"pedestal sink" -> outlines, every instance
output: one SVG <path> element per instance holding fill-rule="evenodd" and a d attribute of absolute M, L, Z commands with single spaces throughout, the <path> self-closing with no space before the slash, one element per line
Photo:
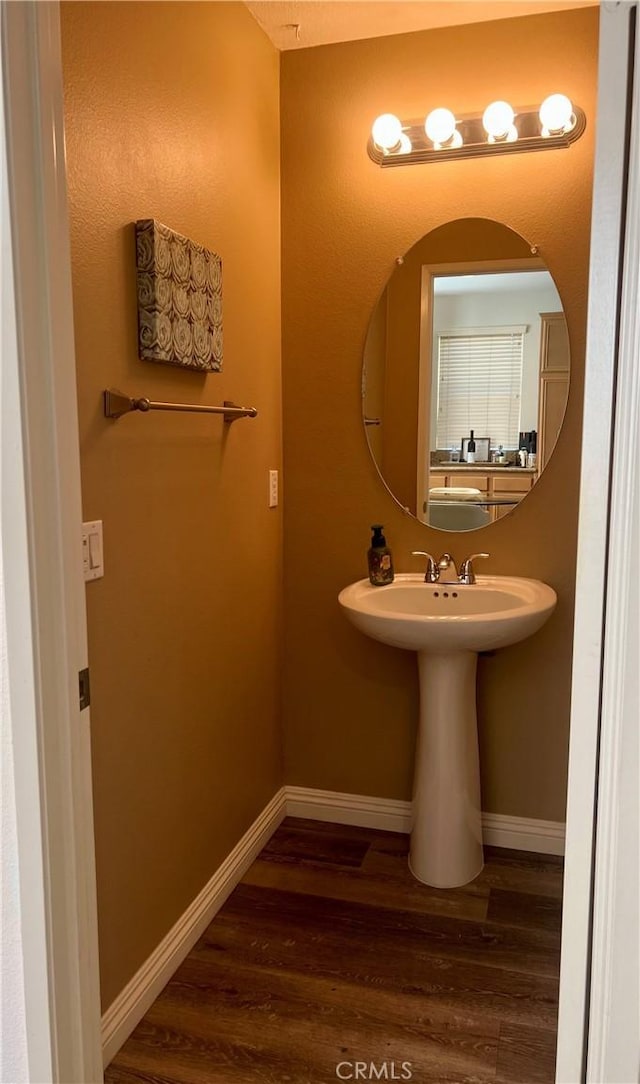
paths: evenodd
<path fill-rule="evenodd" d="M 474 879 L 483 867 L 479 762 L 476 711 L 476 676 L 477 652 L 509 646 L 532 635 L 545 623 L 557 604 L 554 589 L 537 580 L 497 576 L 478 576 L 474 584 L 425 583 L 422 575 L 400 573 L 390 585 L 374 588 L 367 579 L 356 582 L 339 592 L 339 604 L 357 629 L 385 644 L 418 652 L 420 687 L 420 714 L 414 773 L 413 814 L 409 864 L 416 879 L 439 888 L 460 886 Z"/>

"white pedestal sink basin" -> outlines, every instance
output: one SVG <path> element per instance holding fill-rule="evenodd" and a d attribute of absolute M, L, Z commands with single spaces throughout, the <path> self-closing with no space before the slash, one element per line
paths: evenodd
<path fill-rule="evenodd" d="M 389 586 L 373 587 L 368 580 L 361 580 L 340 591 L 339 602 L 351 622 L 363 633 L 386 644 L 418 652 L 420 687 L 420 715 L 414 774 L 413 819 L 409 865 L 417 879 L 435 887 L 458 887 L 474 879 L 483 867 L 480 787 L 475 686 L 477 652 L 511 645 L 535 633 L 546 621 L 557 604 L 554 590 L 540 581 L 513 577 L 479 576 L 473 585 L 425 583 L 422 574 L 399 574 Z"/>

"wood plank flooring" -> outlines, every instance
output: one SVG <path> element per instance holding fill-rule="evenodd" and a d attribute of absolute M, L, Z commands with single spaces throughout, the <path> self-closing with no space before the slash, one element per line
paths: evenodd
<path fill-rule="evenodd" d="M 323 1084 L 342 1079 L 408 1079 L 421 1084 L 552 1084 L 554 1075 L 561 913 L 562 863 L 558 858 L 485 848 L 486 868 L 472 884 L 456 890 L 436 890 L 417 884 L 407 869 L 408 836 L 287 818 L 106 1071 L 105 1084 Z"/>

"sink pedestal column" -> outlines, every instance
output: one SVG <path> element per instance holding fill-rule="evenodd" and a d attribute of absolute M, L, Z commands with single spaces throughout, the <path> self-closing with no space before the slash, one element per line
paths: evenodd
<path fill-rule="evenodd" d="M 411 871 L 418 880 L 432 886 L 444 888 L 461 886 L 473 880 L 483 868 L 480 783 L 476 708 L 476 679 L 477 657 L 476 652 L 453 652 L 443 655 L 418 652 L 420 687 L 420 715 L 415 764 L 411 844 L 409 862 Z"/>

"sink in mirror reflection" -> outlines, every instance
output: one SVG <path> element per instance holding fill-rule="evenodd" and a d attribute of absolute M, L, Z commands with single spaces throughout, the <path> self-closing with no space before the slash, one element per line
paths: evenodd
<path fill-rule="evenodd" d="M 502 224 L 477 218 L 448 223 L 422 238 L 397 265 L 372 315 L 364 351 L 363 380 L 363 414 L 370 451 L 387 488 L 402 507 L 430 526 L 457 531 L 472 530 L 496 521 L 513 510 L 532 488 L 551 456 L 564 416 L 569 384 L 569 342 L 562 303 L 551 274 L 533 246 Z M 474 432 L 475 456 L 471 455 L 470 434 Z"/>

